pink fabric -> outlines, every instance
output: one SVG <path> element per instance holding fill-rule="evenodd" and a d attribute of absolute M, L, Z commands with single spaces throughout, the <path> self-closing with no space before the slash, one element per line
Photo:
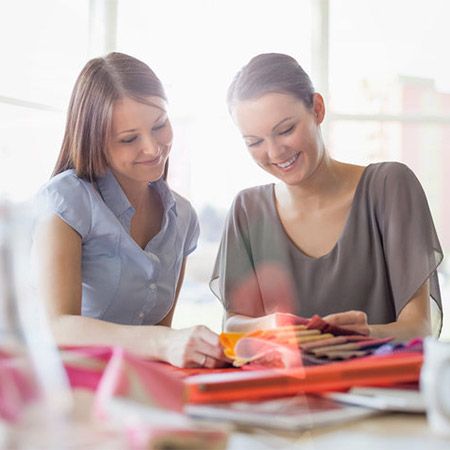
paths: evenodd
<path fill-rule="evenodd" d="M 38 389 L 33 374 L 30 370 L 31 366 L 24 357 L 13 356 L 4 351 L 0 351 L 0 419 L 9 422 L 18 422 L 27 405 L 38 398 Z"/>
<path fill-rule="evenodd" d="M 177 411 L 182 411 L 184 387 L 182 380 L 158 362 L 142 359 L 130 353 L 119 347 L 65 347 L 64 365 L 72 387 L 88 389 L 96 392 L 94 403 L 94 411 L 100 419 L 107 419 L 107 404 L 114 396 L 123 396 L 155 407 Z M 92 368 L 93 363 L 98 368 Z"/>
<path fill-rule="evenodd" d="M 294 346 L 282 345 L 263 339 L 252 337 L 244 337 L 237 342 L 234 349 L 236 356 L 242 360 L 267 367 L 274 368 L 289 368 L 302 366 L 302 359 L 297 345 Z"/>

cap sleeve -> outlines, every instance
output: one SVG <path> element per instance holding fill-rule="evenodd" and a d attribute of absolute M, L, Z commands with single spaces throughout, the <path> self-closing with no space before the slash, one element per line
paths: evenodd
<path fill-rule="evenodd" d="M 391 163 L 386 171 L 382 188 L 383 192 L 382 212 L 383 220 L 383 243 L 397 316 L 421 286 L 429 279 L 430 283 L 430 294 L 438 310 L 437 323 L 432 324 L 434 329 L 440 330 L 442 322 L 442 305 L 436 269 L 443 259 L 443 254 L 435 228 L 427 200 L 423 189 L 414 173 L 406 165 L 399 163 Z"/>
<path fill-rule="evenodd" d="M 252 317 L 257 317 L 264 314 L 264 310 L 260 292 L 254 269 L 249 232 L 248 219 L 242 198 L 239 194 L 235 199 L 228 214 L 210 282 L 210 288 L 222 303 L 228 312 L 245 315 Z"/>
<path fill-rule="evenodd" d="M 199 221 L 196 212 L 193 207 L 189 204 L 189 210 L 190 214 L 189 215 L 188 230 L 184 247 L 184 257 L 186 257 L 196 249 L 200 232 Z"/>
<path fill-rule="evenodd" d="M 39 214 L 48 213 L 55 213 L 70 226 L 74 229 L 84 238 L 88 235 L 91 225 L 92 212 L 90 196 L 83 181 L 74 174 L 63 173 L 53 178 L 45 185 L 41 189 L 38 194 L 37 199 L 39 210 Z"/>

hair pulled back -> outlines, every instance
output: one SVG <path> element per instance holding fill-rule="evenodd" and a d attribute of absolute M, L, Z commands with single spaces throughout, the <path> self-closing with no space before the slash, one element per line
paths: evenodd
<path fill-rule="evenodd" d="M 240 101 L 255 99 L 269 93 L 278 93 L 291 95 L 302 101 L 309 109 L 313 104 L 313 96 L 315 92 L 314 87 L 309 76 L 293 57 L 288 55 L 277 53 L 264 53 L 256 56 L 249 61 L 235 76 L 227 92 L 227 103 L 230 110 L 232 110 L 235 104 Z"/>

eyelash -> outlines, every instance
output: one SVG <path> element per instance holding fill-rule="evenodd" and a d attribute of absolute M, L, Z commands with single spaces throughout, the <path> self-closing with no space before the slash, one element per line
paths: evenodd
<path fill-rule="evenodd" d="M 295 126 L 294 124 L 287 129 L 279 133 L 279 135 L 287 135 L 291 133 L 294 130 Z M 248 144 L 247 145 L 248 148 L 257 146 L 261 144 L 262 142 L 262 140 L 261 140 L 256 141 L 256 142 Z"/>
<path fill-rule="evenodd" d="M 261 140 L 257 141 L 256 142 L 247 144 L 247 146 L 248 148 L 257 146 L 263 141 Z"/>
<path fill-rule="evenodd" d="M 282 132 L 278 133 L 281 135 L 285 135 L 288 134 L 294 130 L 295 126 L 296 125 L 292 125 L 292 126 Z"/>
<path fill-rule="evenodd" d="M 135 135 L 134 136 L 124 139 L 121 140 L 121 143 L 128 144 L 129 144 L 135 141 L 138 137 L 139 136 Z M 152 128 L 152 131 L 158 131 L 162 129 L 166 126 L 167 121 L 166 121 L 162 124 Z"/>
<path fill-rule="evenodd" d="M 158 131 L 162 129 L 166 126 L 167 121 L 164 121 L 161 125 L 155 126 L 157 127 L 152 128 L 152 131 Z"/>
<path fill-rule="evenodd" d="M 129 144 L 133 142 L 137 139 L 137 136 L 136 135 L 129 138 L 123 139 L 119 142 L 126 144 Z"/>

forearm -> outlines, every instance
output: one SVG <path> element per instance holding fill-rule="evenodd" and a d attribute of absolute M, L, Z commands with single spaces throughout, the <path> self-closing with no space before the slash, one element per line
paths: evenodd
<path fill-rule="evenodd" d="M 423 338 L 431 334 L 432 330 L 431 327 L 429 291 L 429 281 L 427 280 L 419 289 L 399 314 L 396 321 L 388 324 L 380 325 L 370 325 L 370 335 L 381 338 L 391 336 L 395 336 L 397 342 L 405 342 L 415 338 Z"/>
<path fill-rule="evenodd" d="M 141 356 L 166 361 L 167 357 L 166 353 L 167 345 L 173 331 L 170 327 L 156 325 L 154 326 L 137 326 L 112 323 L 88 317 L 76 315 L 65 315 L 52 319 L 52 329 L 57 345 L 97 345 L 120 346 Z"/>
<path fill-rule="evenodd" d="M 428 320 L 424 319 L 423 320 L 412 322 L 414 323 L 409 323 L 402 321 L 393 322 L 388 324 L 370 325 L 370 336 L 377 338 L 382 338 L 395 336 L 395 341 L 400 342 L 406 342 L 416 338 L 423 338 L 431 334 L 431 326 Z"/>

